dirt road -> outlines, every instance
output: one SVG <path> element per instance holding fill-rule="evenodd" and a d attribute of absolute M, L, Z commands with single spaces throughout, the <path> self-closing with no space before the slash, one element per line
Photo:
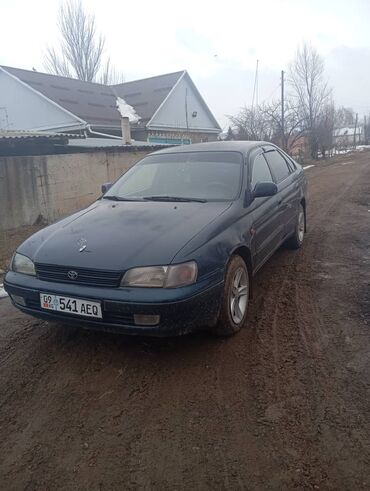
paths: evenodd
<path fill-rule="evenodd" d="M 340 161 L 307 170 L 310 192 L 308 219 L 309 229 L 303 249 L 297 252 L 281 249 L 258 274 L 249 316 L 249 327 L 233 338 L 222 340 L 203 335 L 163 340 L 129 338 L 49 325 L 18 313 L 7 299 L 0 301 L 0 483 L 3 490 L 115 490 L 119 489 L 162 490 L 225 489 L 266 490 L 301 489 L 360 490 L 370 486 L 370 153 L 341 157 Z"/>

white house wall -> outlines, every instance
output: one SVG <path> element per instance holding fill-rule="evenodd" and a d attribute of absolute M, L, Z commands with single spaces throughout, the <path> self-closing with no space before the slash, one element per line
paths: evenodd
<path fill-rule="evenodd" d="M 51 102 L 12 76 L 0 69 L 0 129 L 5 130 L 56 130 L 71 127 L 82 126 L 79 121 Z"/>
<path fill-rule="evenodd" d="M 185 75 L 177 84 L 157 112 L 153 117 L 148 126 L 151 129 L 180 129 L 178 128 L 200 131 L 213 131 L 217 133 L 221 130 L 216 126 L 215 122 L 205 107 L 204 103 L 193 88 Z M 186 105 L 188 114 L 188 124 L 186 120 Z M 195 117 L 192 115 L 196 113 Z"/>

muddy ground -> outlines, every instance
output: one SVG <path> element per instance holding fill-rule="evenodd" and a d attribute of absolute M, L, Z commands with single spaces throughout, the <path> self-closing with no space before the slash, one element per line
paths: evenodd
<path fill-rule="evenodd" d="M 296 253 L 282 248 L 257 275 L 247 328 L 231 339 L 223 340 L 201 334 L 166 340 L 129 338 L 52 325 L 25 316 L 12 307 L 8 299 L 0 300 L 0 483 L 3 490 L 113 490 L 122 489 L 159 490 L 228 489 L 263 490 L 304 489 L 353 490 L 370 489 L 370 174 L 370 153 L 358 153 L 307 170 L 309 185 L 308 233 L 303 248 Z"/>

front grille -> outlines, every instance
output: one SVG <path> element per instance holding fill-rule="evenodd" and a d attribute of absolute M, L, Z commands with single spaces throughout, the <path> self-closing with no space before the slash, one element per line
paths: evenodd
<path fill-rule="evenodd" d="M 118 287 L 121 279 L 121 272 L 82 268 L 71 267 L 40 264 L 35 264 L 36 274 L 39 279 L 45 281 L 66 283 L 84 285 L 106 287 Z M 77 277 L 74 280 L 68 277 L 68 272 L 73 272 L 77 273 Z"/>

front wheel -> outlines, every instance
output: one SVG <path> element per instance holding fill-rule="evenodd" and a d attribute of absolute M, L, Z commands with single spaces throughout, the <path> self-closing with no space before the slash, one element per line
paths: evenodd
<path fill-rule="evenodd" d="M 298 249 L 302 246 L 304 238 L 306 223 L 305 210 L 302 204 L 300 204 L 296 221 L 296 225 L 294 235 L 287 240 L 287 244 L 289 248 L 294 249 Z"/>
<path fill-rule="evenodd" d="M 231 258 L 228 264 L 225 279 L 223 301 L 217 325 L 213 328 L 213 332 L 217 335 L 222 336 L 229 336 L 238 332 L 245 322 L 247 314 L 250 286 L 248 270 L 244 261 L 240 256 L 236 255 Z"/>

